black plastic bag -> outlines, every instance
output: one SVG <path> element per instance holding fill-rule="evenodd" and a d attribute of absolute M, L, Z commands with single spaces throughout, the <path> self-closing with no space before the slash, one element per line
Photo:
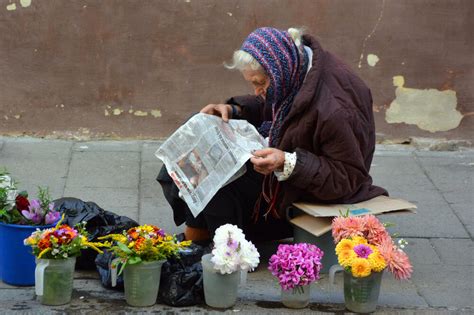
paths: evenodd
<path fill-rule="evenodd" d="M 125 216 L 120 216 L 112 212 L 106 211 L 93 202 L 85 202 L 76 198 L 67 197 L 58 199 L 54 201 L 55 210 L 65 214 L 65 219 L 63 223 L 73 226 L 83 221 L 87 222 L 86 229 L 89 234 L 88 241 L 97 241 L 97 238 L 103 236 L 113 233 L 122 233 L 122 231 L 139 225 L 137 222 Z M 85 249 L 76 261 L 76 268 L 91 270 L 96 269 L 95 259 L 98 253 L 91 249 Z"/>
<path fill-rule="evenodd" d="M 189 306 L 204 303 L 203 276 L 201 261 L 202 256 L 210 251 L 209 247 L 203 247 L 193 243 L 190 247 L 180 252 L 180 258 L 172 258 L 163 264 L 162 268 L 158 298 L 160 302 L 173 306 Z"/>
<path fill-rule="evenodd" d="M 117 275 L 116 286 L 112 286 L 111 267 L 111 261 L 115 258 L 115 254 L 109 250 L 105 249 L 102 254 L 98 254 L 95 259 L 95 263 L 97 267 L 102 285 L 106 288 L 123 291 L 124 289 L 123 278 L 123 274 Z"/>

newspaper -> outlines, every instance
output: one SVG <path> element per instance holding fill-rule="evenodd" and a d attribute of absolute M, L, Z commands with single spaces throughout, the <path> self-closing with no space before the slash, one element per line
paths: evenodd
<path fill-rule="evenodd" d="M 219 189 L 245 173 L 245 163 L 252 156 L 251 151 L 267 147 L 266 141 L 251 124 L 244 120 L 229 120 L 228 124 L 219 117 L 200 113 L 195 115 L 167 139 L 158 149 L 155 154 L 165 165 L 169 174 L 179 189 L 181 196 L 185 201 L 195 217 L 202 211 Z"/>

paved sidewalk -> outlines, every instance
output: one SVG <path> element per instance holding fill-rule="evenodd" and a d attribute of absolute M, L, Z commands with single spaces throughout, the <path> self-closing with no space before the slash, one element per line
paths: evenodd
<path fill-rule="evenodd" d="M 418 205 L 418 213 L 413 215 L 384 215 L 381 220 L 397 223 L 391 232 L 397 232 L 410 242 L 407 251 L 414 266 L 414 273 L 411 281 L 397 282 L 389 273 L 384 275 L 378 309 L 379 313 L 411 313 L 421 314 L 443 313 L 470 314 L 474 313 L 473 290 L 473 239 L 474 231 L 473 208 L 473 192 L 474 150 L 447 152 L 419 151 L 410 146 L 394 146 L 377 146 L 371 172 L 376 184 L 385 187 L 392 196 L 406 199 Z M 141 223 L 155 224 L 172 233 L 181 232 L 181 227 L 175 227 L 170 210 L 155 179 L 161 163 L 153 154 L 161 142 L 155 141 L 94 141 L 86 142 L 0 137 L 0 167 L 4 166 L 21 182 L 21 187 L 34 194 L 38 185 L 49 186 L 53 197 L 69 196 L 95 202 L 105 209 L 137 220 Z M 44 307 L 35 300 L 33 287 L 13 287 L 0 282 L 0 313 L 97 313 L 110 312 L 117 313 L 154 312 L 170 314 L 179 313 L 223 313 L 203 306 L 176 308 L 158 304 L 150 308 L 138 309 L 126 306 L 122 293 L 101 288 L 95 272 L 76 272 L 73 300 L 69 305 L 57 307 Z M 342 276 L 338 275 L 335 286 L 329 284 L 325 276 L 313 287 L 310 307 L 295 312 L 281 306 L 279 285 L 266 269 L 266 264 L 262 264 L 256 272 L 249 274 L 247 286 L 239 290 L 239 299 L 235 307 L 226 313 L 252 314 L 315 313 L 344 313 L 342 286 Z M 260 244 L 265 263 L 277 244 Z"/>

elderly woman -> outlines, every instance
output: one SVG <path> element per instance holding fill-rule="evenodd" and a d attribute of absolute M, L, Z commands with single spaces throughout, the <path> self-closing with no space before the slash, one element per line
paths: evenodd
<path fill-rule="evenodd" d="M 373 185 L 369 171 L 375 147 L 375 135 L 371 92 L 364 83 L 350 68 L 329 52 L 324 50 L 316 39 L 294 28 L 284 31 L 264 26 L 254 31 L 245 40 L 240 49 L 234 52 L 232 63 L 227 68 L 240 70 L 245 80 L 252 85 L 255 95 L 232 97 L 224 104 L 208 104 L 200 112 L 220 116 L 225 122 L 229 119 L 245 119 L 255 126 L 264 137 L 268 137 L 269 147 L 255 152 L 247 165 L 246 174 L 220 190 L 198 217 L 194 218 L 184 202 L 177 197 L 177 189 L 163 185 L 166 197 L 173 208 L 175 221 L 178 225 L 186 221 L 185 238 L 193 240 L 202 240 L 211 238 L 216 228 L 223 224 L 229 223 L 239 225 L 251 239 L 260 240 L 276 239 L 291 236 L 291 228 L 285 218 L 285 209 L 295 201 L 304 201 L 330 203 L 354 203 L 388 193 L 383 189 Z"/>

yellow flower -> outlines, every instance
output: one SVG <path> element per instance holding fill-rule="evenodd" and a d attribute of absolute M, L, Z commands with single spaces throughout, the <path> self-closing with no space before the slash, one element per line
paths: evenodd
<path fill-rule="evenodd" d="M 354 241 L 354 246 L 356 245 L 363 244 L 367 245 L 368 244 L 367 240 L 363 237 L 359 236 L 354 236 L 353 238 L 352 236 L 353 243 Z"/>
<path fill-rule="evenodd" d="M 127 237 L 121 234 L 110 234 L 105 236 L 99 237 L 98 236 L 98 240 L 112 239 L 114 241 L 119 242 L 125 244 L 128 242 Z"/>
<path fill-rule="evenodd" d="M 352 240 L 348 239 L 342 239 L 337 245 L 335 251 L 338 256 L 341 251 L 352 250 L 354 246 L 354 242 Z"/>
<path fill-rule="evenodd" d="M 343 267 L 349 267 L 353 264 L 353 260 L 357 258 L 357 256 L 355 252 L 351 249 L 347 250 L 340 251 L 339 255 L 338 253 L 338 260 L 339 264 Z"/>
<path fill-rule="evenodd" d="M 371 269 L 376 272 L 379 272 L 385 269 L 386 267 L 386 263 L 383 257 L 378 251 L 374 251 L 373 253 L 368 256 L 368 260 L 371 266 Z"/>
<path fill-rule="evenodd" d="M 369 261 L 366 259 L 356 257 L 358 258 L 353 259 L 352 266 L 351 265 L 352 275 L 355 277 L 366 277 L 370 275 L 371 273 L 371 267 Z"/>

